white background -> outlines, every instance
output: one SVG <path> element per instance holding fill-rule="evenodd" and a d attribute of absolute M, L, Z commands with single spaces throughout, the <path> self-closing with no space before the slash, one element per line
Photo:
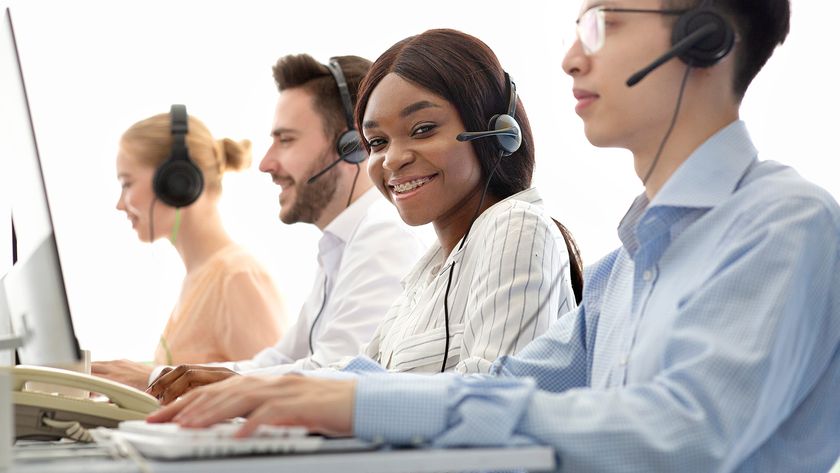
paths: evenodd
<path fill-rule="evenodd" d="M 114 209 L 119 192 L 114 163 L 118 138 L 124 129 L 141 118 L 168 111 L 170 103 L 183 103 L 218 136 L 253 140 L 255 158 L 250 170 L 226 176 L 221 207 L 225 224 L 232 236 L 265 262 L 286 300 L 290 319 L 294 319 L 314 276 L 317 228 L 307 225 L 284 226 L 277 218 L 277 189 L 256 166 L 267 146 L 276 92 L 270 70 L 276 59 L 285 54 L 306 52 L 323 61 L 334 55 L 355 54 L 373 59 L 399 39 L 436 27 L 458 28 L 485 40 L 514 78 L 529 115 L 537 144 L 536 182 L 553 214 L 574 232 L 586 262 L 592 262 L 619 244 L 614 229 L 632 199 L 641 189 L 626 151 L 595 149 L 586 142 L 580 121 L 574 113 L 570 79 L 563 74 L 560 62 L 580 3 L 574 0 L 509 2 L 500 0 L 399 2 L 391 1 L 176 1 L 10 0 L 24 71 L 45 173 L 76 331 L 83 348 L 91 349 L 94 359 L 126 358 L 149 361 L 179 289 L 184 270 L 176 253 L 166 240 L 150 245 L 140 243 L 125 216 Z M 834 34 L 840 9 L 834 1 L 793 0 L 792 33 L 753 84 L 741 110 L 763 159 L 774 159 L 795 166 L 801 174 L 840 196 L 837 110 L 840 106 L 837 84 L 838 40 Z M 0 241 L 5 257 L 8 239 L 5 231 Z"/>

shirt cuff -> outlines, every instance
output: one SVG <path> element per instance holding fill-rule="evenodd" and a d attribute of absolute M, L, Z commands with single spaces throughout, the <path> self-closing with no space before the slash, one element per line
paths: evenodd
<path fill-rule="evenodd" d="M 160 375 L 162 371 L 166 368 L 172 368 L 171 366 L 165 365 L 161 365 L 159 366 L 155 366 L 150 374 L 150 375 L 147 381 L 147 387 L 151 385 Z"/>
<path fill-rule="evenodd" d="M 354 433 L 358 438 L 398 445 L 419 445 L 428 443 L 445 429 L 447 421 L 448 376 L 435 376 L 388 373 L 359 376 L 356 387 L 354 414 Z"/>

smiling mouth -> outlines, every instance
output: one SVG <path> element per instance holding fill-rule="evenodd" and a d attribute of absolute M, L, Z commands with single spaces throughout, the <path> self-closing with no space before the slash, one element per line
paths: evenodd
<path fill-rule="evenodd" d="M 430 176 L 395 185 L 389 185 L 389 187 L 393 193 L 397 194 L 401 194 L 406 193 L 412 191 L 421 187 L 432 180 L 436 176 Z"/>

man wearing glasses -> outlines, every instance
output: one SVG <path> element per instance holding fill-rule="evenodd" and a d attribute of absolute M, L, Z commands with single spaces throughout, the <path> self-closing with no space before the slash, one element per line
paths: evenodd
<path fill-rule="evenodd" d="M 251 433 L 258 423 L 300 424 L 322 431 L 402 443 L 428 442 L 436 446 L 497 445 L 532 442 L 554 446 L 562 471 L 751 471 L 827 471 L 840 450 L 840 293 L 840 207 L 826 192 L 802 179 L 790 168 L 758 158 L 738 111 L 748 85 L 789 32 L 789 0 L 587 0 L 578 21 L 578 37 L 563 61 L 564 70 L 574 79 L 575 110 L 584 122 L 587 139 L 597 147 L 623 147 L 633 153 L 636 173 L 645 187 L 617 228 L 623 245 L 588 269 L 582 305 L 559 320 L 518 355 L 497 359 L 492 377 L 426 376 L 368 373 L 347 381 L 298 377 L 252 381 L 249 391 L 264 389 L 265 395 L 215 402 L 212 391 L 195 392 L 153 417 L 152 421 L 173 418 L 185 425 L 203 426 L 237 414 L 250 416 L 242 434 Z"/>

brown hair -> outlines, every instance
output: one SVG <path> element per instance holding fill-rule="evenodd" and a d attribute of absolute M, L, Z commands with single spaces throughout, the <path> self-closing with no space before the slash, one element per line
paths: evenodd
<path fill-rule="evenodd" d="M 495 114 L 506 113 L 508 101 L 504 71 L 492 50 L 481 40 L 465 33 L 449 29 L 433 29 L 397 42 L 377 59 L 361 86 L 355 113 L 356 125 L 359 130 L 372 91 L 387 74 L 393 73 L 440 96 L 455 107 L 467 130 L 478 131 L 487 129 L 489 119 Z M 515 117 L 522 131 L 522 143 L 519 149 L 511 155 L 502 159 L 488 189 L 488 193 L 498 198 L 505 198 L 530 187 L 534 167 L 535 155 L 531 130 L 527 115 L 521 101 L 517 100 Z M 483 179 L 487 178 L 498 157 L 498 152 L 491 139 L 472 141 L 482 172 Z"/>
<path fill-rule="evenodd" d="M 451 29 L 434 29 L 402 40 L 393 45 L 374 62 L 359 89 L 355 115 L 356 127 L 360 129 L 371 93 L 385 76 L 392 73 L 439 96 L 454 106 L 467 130 L 472 131 L 486 130 L 490 119 L 493 115 L 507 112 L 509 97 L 505 73 L 493 51 L 483 42 L 474 36 Z M 515 117 L 521 128 L 523 142 L 517 151 L 501 160 L 489 184 L 488 193 L 502 199 L 524 190 L 530 187 L 535 161 L 532 133 L 527 115 L 521 100 L 517 99 Z M 579 303 L 583 285 L 582 268 L 579 252 L 570 232 L 558 224 L 566 243 L 571 264 L 572 286 Z M 498 158 L 498 150 L 491 139 L 472 141 L 482 172 L 483 179 L 487 179 Z M 365 147 L 370 151 L 368 144 L 363 140 Z"/>
<path fill-rule="evenodd" d="M 329 137 L 337 137 L 347 126 L 343 106 L 336 82 L 328 68 L 307 54 L 285 55 L 279 59 L 273 67 L 273 75 L 279 91 L 300 87 L 307 91 L 313 98 L 313 106 L 317 113 L 321 116 L 325 135 Z M 355 104 L 359 85 L 371 66 L 371 61 L 357 56 L 339 56 L 334 58 L 340 66 L 346 81 L 352 104 Z"/>
<path fill-rule="evenodd" d="M 251 161 L 250 141 L 245 140 L 239 142 L 226 138 L 215 141 L 207 127 L 197 118 L 190 116 L 188 120 L 189 130 L 186 137 L 190 157 L 201 170 L 208 190 L 221 191 L 222 174 L 227 170 L 240 170 L 249 166 Z M 172 146 L 171 121 L 169 112 L 153 116 L 135 123 L 124 132 L 120 141 L 120 146 L 127 150 L 143 164 L 156 168 L 170 156 Z"/>

